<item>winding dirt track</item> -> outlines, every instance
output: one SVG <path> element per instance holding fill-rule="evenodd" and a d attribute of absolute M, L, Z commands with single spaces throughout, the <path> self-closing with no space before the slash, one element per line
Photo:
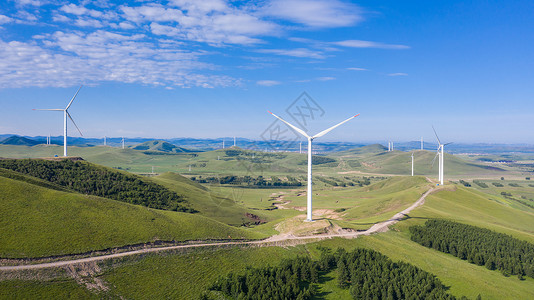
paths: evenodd
<path fill-rule="evenodd" d="M 212 247 L 216 246 L 237 245 L 267 245 L 271 244 L 275 245 L 280 242 L 295 240 L 316 240 L 327 239 L 335 237 L 354 238 L 363 235 L 369 235 L 375 233 L 387 231 L 389 226 L 396 223 L 415 208 L 422 205 L 428 195 L 439 189 L 432 188 L 427 191 L 414 203 L 409 207 L 402 211 L 396 214 L 390 219 L 386 221 L 378 223 L 374 225 L 366 231 L 362 231 L 338 234 L 325 234 L 306 236 L 280 235 L 276 235 L 264 240 L 243 242 L 231 242 L 209 243 L 193 244 L 152 248 L 142 249 L 119 253 L 78 259 L 28 265 L 6 266 L 0 266 L 0 271 L 9 271 L 32 270 L 60 267 L 79 264 L 99 261 L 116 258 L 124 257 L 133 255 L 142 254 L 188 248 Z"/>

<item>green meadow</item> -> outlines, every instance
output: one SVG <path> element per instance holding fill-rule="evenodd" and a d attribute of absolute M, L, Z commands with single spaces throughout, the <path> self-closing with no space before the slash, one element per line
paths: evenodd
<path fill-rule="evenodd" d="M 156 173 L 145 178 L 183 196 L 198 213 L 190 214 L 152 209 L 108 199 L 76 193 L 46 181 L 7 171 L 0 172 L 0 242 L 0 258 L 22 258 L 73 254 L 156 241 L 186 241 L 216 239 L 259 239 L 280 233 L 277 229 L 303 224 L 295 218 L 305 216 L 306 196 L 304 155 L 295 153 L 266 153 L 229 149 L 195 153 L 149 154 L 142 150 L 95 147 L 73 147 L 69 149 L 70 155 L 83 157 L 87 161 L 140 174 L 149 174 L 153 165 Z M 534 243 L 534 210 L 528 205 L 534 196 L 534 187 L 530 180 L 518 180 L 516 171 L 445 155 L 446 173 L 453 180 L 446 183 L 445 189 L 428 196 L 424 205 L 414 210 L 387 232 L 351 239 L 335 238 L 306 244 L 260 247 L 245 246 L 215 247 L 165 252 L 101 262 L 95 275 L 85 275 L 87 279 L 96 278 L 104 283 L 106 290 L 90 290 L 62 271 L 49 275 L 45 273 L 0 273 L 0 299 L 57 298 L 69 299 L 114 298 L 137 299 L 156 298 L 197 299 L 220 276 L 241 272 L 247 267 L 275 266 L 284 259 L 304 254 L 318 260 L 319 247 L 352 249 L 358 247 L 374 249 L 397 261 L 405 261 L 437 276 L 454 296 L 474 299 L 480 294 L 483 299 L 534 299 L 534 280 L 530 278 L 507 277 L 502 274 L 420 245 L 410 240 L 409 227 L 423 223 L 430 218 L 443 218 L 500 232 Z M 336 161 L 314 165 L 314 210 L 317 221 L 357 230 L 367 229 L 376 223 L 387 220 L 419 199 L 423 193 L 434 186 L 437 167 L 429 168 L 435 153 L 430 151 L 416 151 L 416 176 L 399 176 L 410 172 L 411 154 L 398 151 L 386 152 L 375 144 L 367 148 L 330 155 Z M 238 184 L 198 183 L 198 177 L 222 177 L 227 175 L 261 177 L 271 182 L 296 178 L 303 186 L 274 186 L 256 187 Z M 0 146 L 0 157 L 44 157 L 60 154 L 61 146 L 5 146 Z M 336 286 L 337 272 L 321 274 L 318 299 L 350 299 L 349 292 Z M 467 187 L 460 183 L 460 178 L 472 186 Z"/>

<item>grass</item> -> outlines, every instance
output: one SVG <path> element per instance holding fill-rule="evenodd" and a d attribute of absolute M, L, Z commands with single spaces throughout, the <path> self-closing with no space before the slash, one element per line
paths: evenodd
<path fill-rule="evenodd" d="M 125 298 L 166 298 L 195 299 L 219 276 L 242 271 L 247 266 L 276 265 L 283 259 L 303 255 L 318 256 L 317 246 L 354 248 L 365 247 L 376 250 L 395 260 L 403 260 L 438 276 L 455 296 L 474 298 L 479 294 L 485 299 L 534 299 L 534 280 L 528 278 L 522 281 L 448 255 L 419 245 L 409 240 L 408 227 L 431 218 L 444 218 L 501 232 L 534 243 L 534 212 L 501 195 L 502 191 L 511 192 L 515 197 L 530 196 L 533 190 L 525 182 L 503 181 L 503 188 L 494 187 L 488 180 L 488 189 L 447 184 L 456 191 L 442 191 L 428 196 L 425 205 L 412 211 L 406 219 L 395 225 L 393 231 L 349 240 L 339 238 L 293 247 L 246 247 L 212 248 L 179 253 L 153 254 L 109 263 L 100 276 L 112 289 L 109 295 L 119 295 Z M 294 210 L 268 210 L 272 193 L 285 192 L 291 206 L 305 206 L 306 195 L 298 196 L 306 187 L 291 189 L 249 189 L 227 186 L 205 186 L 197 184 L 178 174 L 168 173 L 150 178 L 168 188 L 186 194 L 190 203 L 205 216 L 227 223 L 236 224 L 242 221 L 244 212 L 252 212 L 270 222 L 248 229 L 234 228 L 201 216 L 154 210 L 99 198 L 53 190 L 19 178 L 0 178 L 0 229 L 0 240 L 9 242 L 0 244 L 1 255 L 26 252 L 34 256 L 49 255 L 44 253 L 70 253 L 128 243 L 158 239 L 193 239 L 205 237 L 255 237 L 277 234 L 273 225 L 302 213 Z M 305 174 L 305 166 L 298 165 L 305 155 L 290 153 L 264 159 L 271 161 L 255 165 L 250 157 L 239 162 L 222 150 L 199 153 L 197 157 L 182 155 L 147 155 L 135 150 L 104 147 L 82 148 L 72 147 L 70 153 L 104 165 L 126 168 L 136 172 L 149 172 L 151 165 L 156 165 L 156 172 L 168 171 L 181 172 L 189 175 L 210 174 L 300 176 Z M 364 229 L 376 222 L 385 220 L 413 203 L 429 186 L 423 176 L 409 177 L 394 176 L 386 180 L 374 180 L 372 185 L 363 187 L 332 187 L 321 182 L 314 185 L 314 209 L 344 209 L 340 214 L 344 219 L 333 222 L 345 227 Z M 314 166 L 314 176 L 358 178 L 361 174 L 337 174 L 341 172 L 361 171 L 371 173 L 406 174 L 410 169 L 410 154 L 396 151 L 382 154 L 365 152 L 338 157 L 338 166 Z M 5 289 L 15 297 L 24 298 L 62 288 L 73 295 L 81 292 L 72 280 L 46 281 L 9 281 L 0 281 L 0 296 Z M 466 179 L 470 176 L 496 176 L 502 172 L 479 165 L 472 165 L 447 154 L 445 158 L 446 173 Z M 322 275 L 323 281 L 318 287 L 324 299 L 347 299 L 348 291 L 337 288 L 336 273 Z M 435 153 L 416 150 L 416 174 L 434 174 L 438 170 L 428 167 Z M 25 147 L 33 155 L 46 156 L 47 146 Z M 361 165 L 354 169 L 344 162 L 355 159 Z M 7 146 L 0 146 L 0 156 L 14 156 L 5 154 Z M 189 173 L 188 164 L 197 164 Z M 16 146 L 10 153 L 25 146 Z M 69 298 L 58 292 L 59 298 Z M 43 228 L 40 233 L 33 228 Z M 508 185 L 516 182 L 519 187 Z"/>
<path fill-rule="evenodd" d="M 506 277 L 497 271 L 491 271 L 482 266 L 477 266 L 447 254 L 441 253 L 435 250 L 424 247 L 411 241 L 405 232 L 391 232 L 364 237 L 351 241 L 345 241 L 337 238 L 320 244 L 333 248 L 341 246 L 346 248 L 363 247 L 378 251 L 396 261 L 405 261 L 436 275 L 445 285 L 450 287 L 449 292 L 457 297 L 466 296 L 472 300 L 480 293 L 483 299 L 532 299 L 534 292 L 532 288 L 534 280 L 528 279 L 522 281 L 515 277 Z"/>
<path fill-rule="evenodd" d="M 502 203 L 492 200 L 492 196 L 480 192 L 471 188 L 467 188 L 457 185 L 457 191 L 441 191 L 427 197 L 425 205 L 413 211 L 409 214 L 410 220 L 403 222 L 402 226 L 409 226 L 413 224 L 422 224 L 428 218 L 444 218 L 484 228 L 511 235 L 517 238 L 526 240 L 534 244 L 534 213 L 519 210 Z"/>
<path fill-rule="evenodd" d="M 261 235 L 232 227 L 199 215 L 151 209 L 107 199 L 48 189 L 22 181 L 0 177 L 0 227 L 0 257 L 9 258 L 37 257 L 78 253 L 158 240 L 177 241 L 216 238 L 255 238 Z"/>
<path fill-rule="evenodd" d="M 0 281 L 0 299 L 101 299 L 100 296 L 88 290 L 84 287 L 79 285 L 72 279 L 63 279 L 59 280 L 46 281 L 30 280 L 20 280 Z"/>
<path fill-rule="evenodd" d="M 247 266 L 255 267 L 269 265 L 276 265 L 284 258 L 292 258 L 299 254 L 306 255 L 305 247 L 299 247 L 288 249 L 276 247 L 262 247 L 260 248 L 235 248 L 212 250 L 202 250 L 184 254 L 172 255 L 151 255 L 141 260 L 128 262 L 121 266 L 105 273 L 102 278 L 114 287 L 114 292 L 126 298 L 138 298 L 147 295 L 154 299 L 198 299 L 199 295 L 204 291 L 220 276 L 226 275 L 230 272 L 239 272 Z"/>

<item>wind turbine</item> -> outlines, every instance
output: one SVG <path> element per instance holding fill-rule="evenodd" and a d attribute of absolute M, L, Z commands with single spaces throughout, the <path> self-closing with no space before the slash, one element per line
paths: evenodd
<path fill-rule="evenodd" d="M 122 139 L 122 149 L 125 149 L 125 140 L 123 136 Z"/>
<path fill-rule="evenodd" d="M 358 116 L 358 114 L 347 119 L 313 136 L 309 136 L 306 132 L 299 128 L 289 123 L 273 113 L 269 111 L 269 113 L 308 139 L 308 163 L 307 186 L 307 217 L 306 221 L 313 221 L 312 216 L 312 141 L 316 138 L 320 137 L 326 134 L 337 127 L 341 125 Z"/>
<path fill-rule="evenodd" d="M 67 157 L 67 117 L 71 120 L 74 125 L 79 132 L 82 137 L 83 135 L 76 124 L 73 119 L 70 115 L 68 111 L 69 108 L 76 97 L 79 91 L 82 87 L 81 85 L 68 104 L 64 109 L 33 109 L 33 110 L 54 111 L 63 111 L 64 113 L 64 157 Z"/>
<path fill-rule="evenodd" d="M 445 184 L 444 183 L 444 146 L 451 144 L 452 142 L 444 144 L 442 144 L 436 132 L 434 127 L 432 126 L 434 132 L 436 136 L 438 143 L 437 153 L 433 160 L 432 165 L 433 165 L 436 158 L 438 158 L 439 166 L 439 172 L 438 181 L 439 179 L 441 185 Z"/>
<path fill-rule="evenodd" d="M 425 150 L 423 149 L 424 147 L 423 136 L 422 138 L 421 136 L 421 150 Z"/>

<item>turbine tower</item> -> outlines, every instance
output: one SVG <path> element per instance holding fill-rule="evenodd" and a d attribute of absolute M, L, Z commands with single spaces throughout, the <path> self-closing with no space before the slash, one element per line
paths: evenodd
<path fill-rule="evenodd" d="M 70 115 L 68 111 L 69 108 L 73 102 L 82 87 L 81 85 L 68 104 L 64 109 L 33 109 L 33 110 L 54 111 L 63 111 L 64 115 L 64 157 L 67 157 L 67 117 L 71 120 L 74 125 L 79 132 L 82 137 L 83 135 L 76 124 L 73 119 Z"/>
<path fill-rule="evenodd" d="M 320 137 L 326 134 L 337 127 L 345 123 L 358 116 L 358 114 L 347 119 L 313 136 L 309 136 L 306 132 L 299 128 L 291 124 L 269 111 L 269 113 L 308 139 L 308 158 L 307 191 L 307 217 L 306 221 L 313 221 L 312 216 L 312 141 L 316 138 Z"/>
<path fill-rule="evenodd" d="M 433 164 L 436 158 L 438 158 L 439 168 L 439 173 L 438 180 L 440 181 L 440 185 L 444 185 L 444 146 L 451 144 L 452 144 L 452 142 L 444 144 L 442 144 L 436 132 L 434 127 L 432 126 L 434 132 L 436 136 L 438 143 L 437 153 L 432 163 Z"/>
<path fill-rule="evenodd" d="M 423 149 L 424 147 L 423 136 L 422 138 L 421 136 L 421 150 L 425 150 Z"/>
<path fill-rule="evenodd" d="M 123 136 L 122 139 L 122 149 L 125 149 L 125 140 Z"/>

